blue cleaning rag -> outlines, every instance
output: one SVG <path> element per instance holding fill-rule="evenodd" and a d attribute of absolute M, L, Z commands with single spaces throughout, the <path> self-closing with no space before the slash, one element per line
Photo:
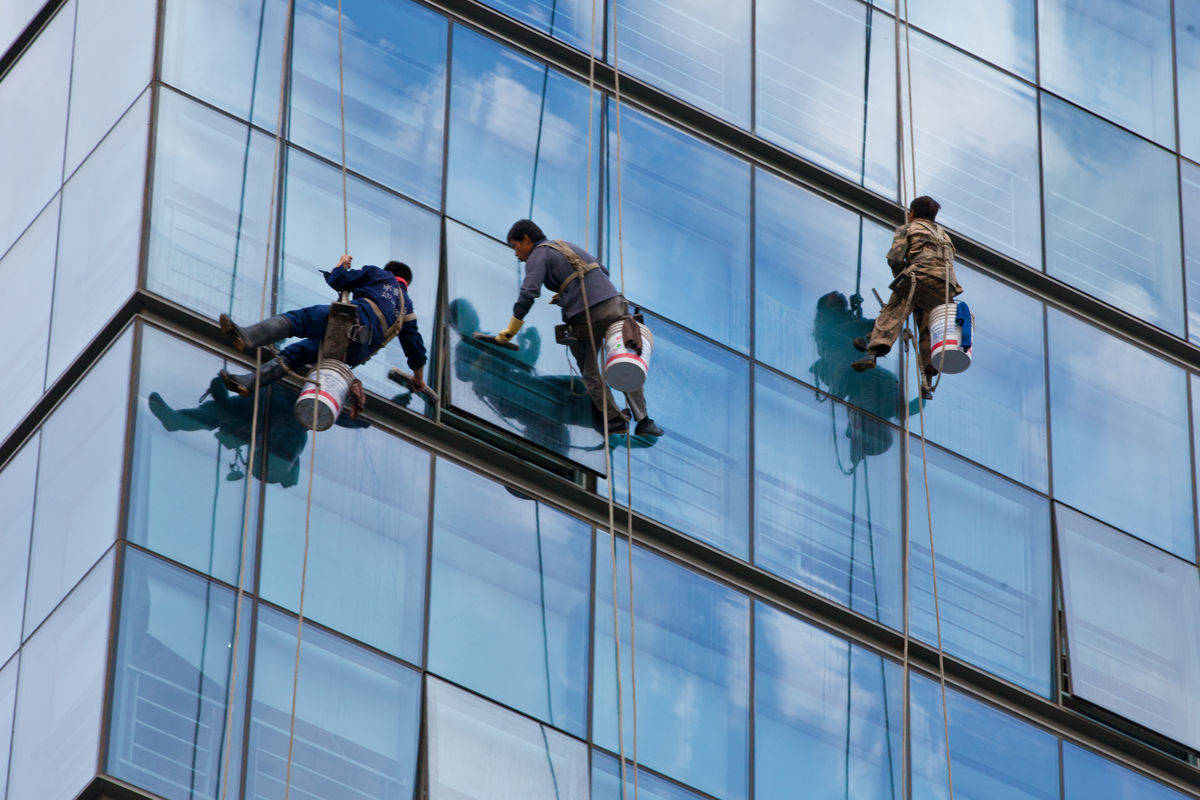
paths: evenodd
<path fill-rule="evenodd" d="M 972 343 L 972 319 L 969 307 L 966 302 L 958 302 L 956 308 L 956 324 L 961 326 L 963 330 L 960 346 L 964 351 L 970 350 Z"/>

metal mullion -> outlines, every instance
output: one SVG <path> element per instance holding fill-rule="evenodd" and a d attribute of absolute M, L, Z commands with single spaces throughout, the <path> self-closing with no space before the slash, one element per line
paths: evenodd
<path fill-rule="evenodd" d="M 749 341 L 748 388 L 747 495 L 748 502 L 746 526 L 747 536 L 747 558 L 751 563 L 755 563 L 756 525 L 757 521 L 756 512 L 756 388 L 757 378 L 755 354 L 756 350 L 756 313 L 757 309 L 756 290 L 756 244 L 757 236 L 756 169 L 750 165 L 749 218 L 749 259 L 748 264 L 749 280 L 748 315 Z"/>
<path fill-rule="evenodd" d="M 1188 445 L 1192 479 L 1190 489 L 1192 501 L 1193 551 L 1193 563 L 1200 559 L 1200 533 L 1197 529 L 1197 518 L 1198 514 L 1196 477 L 1197 471 L 1196 430 L 1196 420 L 1194 410 L 1194 388 L 1195 374 L 1186 371 L 1185 375 L 1186 385 L 1186 398 L 1189 440 Z"/>
<path fill-rule="evenodd" d="M 426 545 L 424 577 L 425 584 L 423 597 L 422 620 L 422 640 L 418 659 L 419 669 L 427 669 L 429 661 L 429 642 L 432 624 L 431 606 L 432 588 L 432 567 L 434 548 L 437 478 L 436 469 L 438 459 L 433 453 L 426 451 L 429 458 L 428 483 Z"/>
<path fill-rule="evenodd" d="M 586 687 L 587 699 L 585 730 L 590 752 L 595 741 L 594 720 L 594 680 L 595 640 L 597 633 L 596 621 L 597 601 L 596 594 L 598 582 L 596 578 L 596 572 L 598 564 L 598 550 L 600 543 L 597 526 L 593 524 L 590 528 L 591 546 L 589 557 L 589 598 Z"/>
<path fill-rule="evenodd" d="M 756 618 L 758 601 L 752 594 L 748 599 L 748 691 L 747 714 L 747 791 L 746 798 L 755 798 L 756 776 L 756 674 L 757 635 Z"/>
<path fill-rule="evenodd" d="M 432 332 L 436 375 L 430 374 L 435 379 L 434 388 L 440 400 L 433 404 L 432 411 L 435 420 L 440 423 L 443 405 L 450 397 L 449 344 L 448 339 L 449 305 L 448 290 L 449 277 L 448 236 L 446 216 L 449 174 L 450 140 L 452 122 L 451 107 L 452 103 L 454 23 L 448 19 L 445 58 L 445 83 L 443 99 L 443 121 L 441 187 L 439 215 L 438 285 L 435 294 L 434 325 Z"/>
<path fill-rule="evenodd" d="M 97 774 L 103 774 L 106 770 L 107 757 L 111 734 L 113 705 L 116 688 L 116 674 L 122 603 L 123 599 L 125 548 L 124 544 L 119 538 L 113 547 L 113 560 L 112 595 L 110 600 L 107 648 L 103 676 L 101 723 L 97 754 Z"/>

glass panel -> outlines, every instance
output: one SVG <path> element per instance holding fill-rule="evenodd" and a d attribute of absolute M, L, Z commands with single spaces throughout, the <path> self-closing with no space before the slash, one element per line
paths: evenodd
<path fill-rule="evenodd" d="M 1046 271 L 1109 303 L 1171 331 L 1181 334 L 1183 310 L 1180 294 L 1179 207 L 1175 158 L 1171 154 L 1050 96 L 1043 96 L 1043 154 L 1045 175 Z"/>
<path fill-rule="evenodd" d="M 1048 500 L 933 447 L 928 447 L 927 458 L 937 570 L 942 643 L 946 652 L 1048 698 L 1051 692 L 1052 636 L 1051 543 Z M 920 440 L 913 437 L 909 478 L 909 539 L 911 543 L 910 626 L 914 636 L 935 645 L 937 636 L 929 544 L 929 520 L 926 511 Z"/>
<path fill-rule="evenodd" d="M 248 464 L 253 418 L 253 401 L 230 393 L 215 375 L 227 362 L 153 328 L 143 326 L 126 536 L 132 541 L 235 586 L 238 581 L 244 522 L 250 525 L 243 584 L 249 589 L 253 584 L 259 486 L 256 480 L 247 494 L 246 473 L 262 479 L 263 446 L 266 442 L 266 480 L 294 485 L 299 478 L 301 456 L 308 434 L 295 420 L 285 392 L 273 392 L 260 412 L 253 472 Z M 254 506 L 247 516 L 246 501 Z"/>
<path fill-rule="evenodd" d="M 33 517 L 39 446 L 39 436 L 35 435 L 0 471 L 0 505 L 6 521 L 0 531 L 0 664 L 20 647 L 31 530 Z"/>
<path fill-rule="evenodd" d="M 447 246 L 451 395 L 455 407 L 597 471 L 604 471 L 602 435 L 594 426 L 598 417 L 569 354 L 554 344 L 553 326 L 562 320 L 557 308 L 546 303 L 535 303 L 515 341 L 521 349 L 514 353 L 474 341 L 473 334 L 501 330 L 511 315 L 523 273 L 510 248 L 449 220 L 446 224 Z"/>
<path fill-rule="evenodd" d="M 1062 758 L 1063 764 L 1064 800 L 1151 800 L 1183 800 L 1186 796 L 1103 757 L 1064 741 Z"/>
<path fill-rule="evenodd" d="M 576 735 L 586 736 L 587 711 L 589 582 L 591 566 L 591 532 L 588 525 L 495 482 L 446 461 L 439 461 L 437 469 L 428 669 Z"/>
<path fill-rule="evenodd" d="M 277 129 L 279 92 L 287 0 L 207 0 L 203 3 L 186 0 L 166 0 L 162 54 L 162 77 L 165 82 L 272 131 Z"/>
<path fill-rule="evenodd" d="M 126 549 L 120 623 L 115 666 L 107 773 L 171 800 L 197 800 L 239 796 L 245 687 L 250 637 L 250 600 L 243 603 L 236 664 L 232 663 L 236 593 L 133 549 Z M 228 712 L 231 681 L 236 688 L 232 717 Z"/>
<path fill-rule="evenodd" d="M 271 138 L 167 90 L 160 92 L 155 157 L 146 288 L 214 318 L 224 311 L 240 321 L 258 317 L 263 299 L 263 275 L 267 272 L 266 251 L 274 237 L 274 225 L 268 225 L 274 145 Z"/>
<path fill-rule="evenodd" d="M 586 800 L 588 793 L 587 746 L 579 741 L 429 676 L 426 680 L 427 701 L 429 800 Z"/>
<path fill-rule="evenodd" d="M 446 207 L 449 215 L 503 241 L 512 222 L 523 217 L 533 218 L 553 238 L 568 239 L 594 251 L 602 138 L 600 121 L 603 99 L 598 91 L 590 104 L 593 118 L 589 128 L 589 100 L 586 86 L 547 66 L 520 55 L 489 38 L 460 26 L 454 32 Z M 588 187 L 592 192 L 589 222 Z M 593 179 L 587 180 L 590 163 Z"/>
<path fill-rule="evenodd" d="M 859 357 L 850 342 L 857 335 L 869 335 L 874 320 L 852 313 L 847 299 L 857 293 L 864 298 L 862 308 L 868 312 L 879 307 L 870 290 L 875 287 L 885 294 L 893 278 L 884 258 L 892 239 L 891 232 L 834 203 L 762 170 L 756 171 L 755 232 L 755 357 L 887 419 L 898 415 L 897 357 L 889 355 L 874 372 L 861 378 L 848 365 Z M 875 396 L 874 390 L 892 383 L 892 398 Z"/>
<path fill-rule="evenodd" d="M 635 605 L 639 760 L 648 767 L 713 795 L 734 800 L 748 796 L 749 598 L 666 559 L 636 547 L 633 554 Z M 611 751 L 617 751 L 617 701 L 613 621 L 611 538 L 597 536 L 593 700 L 593 741 Z M 627 712 L 631 706 L 629 578 L 627 544 L 619 539 L 616 550 L 623 703 Z M 629 753 L 632 740 L 632 715 L 625 712 L 625 748 Z"/>
<path fill-rule="evenodd" d="M 0 107 L 6 110 L 0 117 L 0 151 L 7 154 L 0 192 L 0 252 L 6 251 L 61 186 L 68 97 L 69 76 L 75 7 L 73 2 L 68 2 L 30 47 L 3 77 L 0 87 Z"/>
<path fill-rule="evenodd" d="M 755 563 L 867 616 L 896 628 L 902 628 L 901 549 L 900 433 L 888 425 L 761 368 L 756 370 L 755 398 Z"/>
<path fill-rule="evenodd" d="M 912 32 L 906 63 L 912 64 L 912 121 L 915 125 L 916 155 L 905 153 L 915 159 L 919 193 L 933 195 L 944 207 L 938 221 L 982 243 L 1040 269 L 1042 262 L 1039 181 L 1037 103 L 1034 89 L 918 32 Z M 907 145 L 910 128 L 906 125 L 903 130 Z"/>
<path fill-rule="evenodd" d="M 21 664 L 9 776 L 9 797 L 45 800 L 72 800 L 96 774 L 103 708 L 113 572 L 111 555 L 96 565 L 41 628 L 26 643 L 21 652 Z"/>
<path fill-rule="evenodd" d="M 59 201 L 56 196 L 0 262 L 0 285 L 21 289 L 0 293 L 0 340 L 7 342 L 5 361 L 7 372 L 16 379 L 6 381 L 5 400 L 0 406 L 0 441 L 5 438 L 42 395 L 53 283 L 49 277 L 53 274 L 59 215 Z M 41 280 L 30 280 L 29 276 L 47 276 Z"/>
<path fill-rule="evenodd" d="M 0 7 L 0 54 L 3 54 L 29 24 L 44 5 L 44 0 L 9 0 Z M 0 787 L 0 797 L 4 796 L 3 791 Z M 4 778 L 0 773 L 0 781 Z"/>
<path fill-rule="evenodd" d="M 338 59 L 339 7 L 342 14 L 345 146 L 347 166 L 431 206 L 440 206 L 448 20 L 442 15 L 411 2 L 379 3 L 372 0 L 301 0 L 296 9 L 291 90 L 290 139 L 297 144 L 340 163 L 342 150 Z"/>
<path fill-rule="evenodd" d="M 1167 146 L 1174 145 L 1174 115 L 1170 0 L 1042 0 L 1039 16 L 1041 57 L 1040 76 L 1042 85 L 1130 129 Z"/>
<path fill-rule="evenodd" d="M 342 188 L 341 170 L 294 150 L 289 152 L 285 201 L 283 261 L 277 305 L 279 311 L 332 302 L 337 296 L 325 283 L 320 271 L 333 269 L 344 248 Z M 436 215 L 352 176 L 348 185 L 351 254 L 355 256 L 355 266 L 382 265 L 393 259 L 409 264 L 415 274 L 409 291 L 428 350 L 433 351 L 439 259 L 439 221 Z M 398 338 L 355 373 L 367 389 L 389 396 L 396 393 L 397 385 L 386 378 L 391 366 L 409 372 Z M 436 371 L 426 366 L 426 380 L 431 381 Z"/>
<path fill-rule="evenodd" d="M 1055 736 L 952 689 L 947 689 L 949 736 L 954 796 L 982 800 L 1059 800 L 1058 740 Z M 950 796 L 947 777 L 945 720 L 943 716 L 941 691 L 938 682 L 913 673 L 911 683 L 912 775 L 914 800 L 947 800 Z"/>
<path fill-rule="evenodd" d="M 13 729 L 13 716 L 15 709 L 19 656 L 13 658 L 0 669 L 0 797 L 4 797 L 7 787 L 9 760 Z"/>
<path fill-rule="evenodd" d="M 1187 279 L 1188 313 L 1188 331 L 1192 342 L 1200 342 L 1200 166 L 1180 160 L 1184 237 L 1185 268 Z"/>
<path fill-rule="evenodd" d="M 755 800 L 771 800 L 797 797 L 797 787 L 804 787 L 804 796 L 869 800 L 900 800 L 903 796 L 903 708 L 902 671 L 898 665 L 760 602 L 755 605 Z"/>
<path fill-rule="evenodd" d="M 301 637 L 299 679 L 294 709 L 294 745 L 290 747 L 297 627 L 295 618 L 261 606 L 259 612 L 253 698 L 249 739 L 247 795 L 262 799 L 292 796 L 329 800 L 349 798 L 402 798 L 413 797 L 420 715 L 420 673 L 318 629 L 305 628 Z M 291 758 L 290 786 L 286 780 L 289 754 Z"/>
<path fill-rule="evenodd" d="M 742 558 L 748 558 L 749 420 L 749 366 L 744 359 L 661 320 L 647 317 L 647 324 L 655 335 L 653 361 L 646 391 L 649 412 L 667 432 L 659 440 L 634 438 L 631 459 L 617 449 L 613 457 L 617 501 L 624 504 L 628 495 L 628 467 L 632 463 L 634 509 L 682 532 Z M 621 436 L 612 440 L 619 447 L 625 444 Z"/>
<path fill-rule="evenodd" d="M 945 375 L 939 382 L 934 401 L 928 404 L 924 421 L 927 438 L 1043 492 L 1048 491 L 1045 355 L 1042 302 L 962 264 L 954 265 L 959 279 L 968 290 L 958 299 L 969 303 L 976 321 L 977 352 L 988 355 L 974 359 L 969 375 Z M 908 391 L 912 430 L 918 430 L 917 373 L 910 369 Z"/>
<path fill-rule="evenodd" d="M 894 198 L 897 192 L 895 36 L 893 20 L 854 0 L 758 0 L 756 11 L 756 133 L 817 164 L 849 178 L 878 193 Z"/>
<path fill-rule="evenodd" d="M 93 338 L 137 288 L 149 116 L 149 95 L 148 91 L 125 115 L 63 188 L 61 219 L 47 369 L 47 384 L 56 379 L 87 342 Z"/>
<path fill-rule="evenodd" d="M 1200 743 L 1200 634 L 1195 611 L 1200 608 L 1200 584 L 1195 567 L 1060 505 L 1055 512 L 1062 556 L 1063 582 L 1072 693 L 1194 748 Z"/>
<path fill-rule="evenodd" d="M 744 128 L 750 128 L 750 74 L 751 0 L 613 0 L 612 13 L 616 32 L 609 37 L 608 60 L 630 75 L 642 78 L 675 96 Z"/>
<path fill-rule="evenodd" d="M 65 171 L 69 175 L 137 97 L 150 80 L 153 57 L 157 4 L 154 0 L 78 0 Z"/>
<path fill-rule="evenodd" d="M 749 164 L 630 108 L 622 108 L 621 151 L 622 164 L 618 165 L 614 104 L 610 103 L 605 222 L 607 259 L 616 283 L 621 286 L 622 260 L 618 251 L 623 226 L 624 283 L 628 299 L 742 351 L 747 351 L 749 335 L 750 173 Z"/>
<path fill-rule="evenodd" d="M 1054 484 L 1056 497 L 1136 536 L 1192 561 L 1195 557 L 1192 510 L 1191 468 L 1185 371 L 1060 311 L 1049 311 L 1050 390 Z"/>
<path fill-rule="evenodd" d="M 38 481 L 25 610 L 25 636 L 29 635 L 106 550 L 117 534 L 130 379 L 132 334 L 127 330 L 54 412 L 42 427 L 40 469 L 48 479 Z"/>
<path fill-rule="evenodd" d="M 914 0 L 910 0 L 906 12 L 912 24 L 1000 66 L 1031 80 L 1035 80 L 1035 0 Z"/>
<path fill-rule="evenodd" d="M 1179 127 L 1179 149 L 1181 153 L 1195 160 L 1200 160 L 1200 106 L 1191 99 L 1200 96 L 1200 0 L 1175 0 L 1175 34 L 1176 38 Z"/>
<path fill-rule="evenodd" d="M 622 778 L 618 759 L 598 750 L 592 750 L 591 800 L 624 800 L 635 793 L 633 787 L 633 764 L 627 761 L 625 778 L 624 795 L 622 791 Z M 638 777 L 636 794 L 638 798 L 644 797 L 648 800 L 703 800 L 702 796 L 694 793 L 675 783 L 640 768 L 638 772 Z"/>
<path fill-rule="evenodd" d="M 596 41 L 592 49 L 599 49 L 604 27 L 603 11 L 583 0 L 488 0 L 481 0 L 484 4 L 497 9 L 537 29 L 550 34 L 582 50 L 588 50 L 590 41 L 594 34 Z"/>
<path fill-rule="evenodd" d="M 414 663 L 420 662 L 425 589 L 425 562 L 428 531 L 429 453 L 407 442 L 342 416 L 346 429 L 320 441 L 312 492 L 308 573 L 305 603 L 305 616 Z M 298 607 L 305 530 L 308 466 L 306 458 L 295 486 L 267 485 L 260 592 L 262 597 L 294 610 Z"/>

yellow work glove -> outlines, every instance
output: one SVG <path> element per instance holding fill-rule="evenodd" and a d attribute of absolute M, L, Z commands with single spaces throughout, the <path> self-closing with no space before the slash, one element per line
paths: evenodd
<path fill-rule="evenodd" d="M 503 344 L 508 344 L 524 325 L 522 320 L 512 316 L 507 328 L 497 334 L 495 338 L 499 342 Z"/>

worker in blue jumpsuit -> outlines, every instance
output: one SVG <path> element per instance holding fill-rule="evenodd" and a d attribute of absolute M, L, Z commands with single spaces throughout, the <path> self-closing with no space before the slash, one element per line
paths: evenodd
<path fill-rule="evenodd" d="M 382 268 L 373 265 L 351 270 L 351 256 L 343 255 L 333 270 L 323 272 L 327 284 L 337 292 L 350 291 L 358 311 L 358 328 L 346 351 L 346 364 L 352 368 L 366 362 L 385 342 L 387 329 L 395 324 L 401 315 L 405 318 L 397 335 L 412 373 L 411 383 L 418 392 L 427 389 L 422 374 L 427 360 L 426 349 L 413 312 L 413 304 L 407 291 L 412 279 L 412 269 L 399 261 L 390 261 Z M 287 337 L 300 337 L 300 341 L 288 345 L 274 358 L 263 364 L 257 373 L 235 375 L 223 369 L 219 375 L 230 390 L 242 396 L 249 396 L 256 388 L 279 381 L 289 370 L 304 373 L 316 362 L 329 320 L 329 305 L 316 305 L 286 312 L 245 327 L 236 325 L 228 315 L 221 314 L 220 327 L 239 352 L 249 352 Z"/>

